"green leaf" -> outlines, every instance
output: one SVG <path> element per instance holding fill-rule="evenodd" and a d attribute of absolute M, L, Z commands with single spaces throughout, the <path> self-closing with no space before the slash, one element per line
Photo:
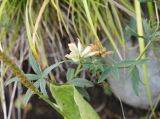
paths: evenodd
<path fill-rule="evenodd" d="M 112 94 L 112 90 L 110 86 L 108 85 L 110 84 L 104 83 L 103 86 L 104 93 L 109 96 L 113 95 Z"/>
<path fill-rule="evenodd" d="M 130 78 L 132 82 L 132 86 L 137 96 L 138 94 L 138 93 L 140 78 L 138 68 L 135 66 L 134 66 L 130 68 L 129 73 L 129 80 Z"/>
<path fill-rule="evenodd" d="M 36 80 L 40 78 L 40 76 L 33 74 L 25 74 L 28 79 L 31 80 Z M 4 85 L 6 86 L 16 81 L 18 81 L 20 80 L 16 77 L 9 79 L 5 81 Z"/>
<path fill-rule="evenodd" d="M 108 74 L 109 74 L 112 69 L 112 67 L 108 67 L 104 69 L 104 73 L 103 71 L 98 81 L 98 83 L 100 83 L 107 79 Z"/>
<path fill-rule="evenodd" d="M 69 82 L 67 83 L 72 84 L 78 87 L 84 87 L 82 88 L 87 87 L 93 87 L 94 85 L 92 82 L 82 78 L 77 78 L 75 79 L 67 81 Z"/>
<path fill-rule="evenodd" d="M 81 95 L 88 100 L 90 100 L 90 97 L 86 89 L 85 88 L 77 87 L 76 88 Z"/>
<path fill-rule="evenodd" d="M 65 61 L 61 61 L 63 62 L 59 62 L 50 66 L 44 70 L 42 74 L 44 76 L 42 77 L 47 77 L 50 72 L 55 68 L 57 67 Z"/>
<path fill-rule="evenodd" d="M 9 79 L 4 82 L 4 85 L 7 86 L 12 83 L 16 81 L 18 81 L 20 80 L 16 77 Z"/>
<path fill-rule="evenodd" d="M 40 89 L 43 94 L 44 95 L 48 97 L 47 91 L 46 88 L 46 81 L 44 79 L 40 79 L 39 84 L 40 82 L 39 86 L 40 84 Z"/>
<path fill-rule="evenodd" d="M 156 38 L 152 40 L 156 41 L 160 41 L 160 31 L 157 31 L 154 36 Z"/>
<path fill-rule="evenodd" d="M 102 71 L 103 70 L 103 66 L 100 59 L 96 58 L 97 59 L 93 58 L 95 59 L 87 59 L 87 60 L 83 66 L 85 66 L 82 68 L 87 69 L 92 72 L 93 75 L 96 75 L 96 73 Z"/>
<path fill-rule="evenodd" d="M 113 66 L 110 72 L 114 79 L 120 80 L 119 79 L 119 69 L 115 66 L 114 68 Z"/>
<path fill-rule="evenodd" d="M 40 79 L 40 76 L 35 74 L 25 74 L 28 79 L 31 80 L 36 80 Z"/>
<path fill-rule="evenodd" d="M 132 36 L 138 37 L 136 36 L 138 36 L 136 26 L 136 20 L 135 19 L 131 19 L 129 22 L 129 23 L 125 28 L 125 38 L 126 40 L 130 40 Z"/>
<path fill-rule="evenodd" d="M 60 85 L 62 86 L 51 85 L 50 88 L 52 95 L 56 101 L 57 103 L 64 115 L 65 119 L 100 119 L 100 118 L 93 108 L 86 102 L 76 89 L 73 85 Z"/>
<path fill-rule="evenodd" d="M 142 65 L 147 63 L 148 61 L 148 59 L 142 59 L 137 61 L 136 61 L 135 65 Z"/>
<path fill-rule="evenodd" d="M 137 60 L 139 61 L 133 60 L 124 60 L 117 64 L 115 65 L 119 68 L 128 67 L 132 65 L 140 65 L 144 64 L 149 60 L 147 59 L 143 59 L 141 60 Z"/>
<path fill-rule="evenodd" d="M 29 62 L 31 66 L 35 73 L 40 74 L 41 74 L 41 69 L 39 65 L 33 56 L 30 50 L 29 57 Z"/>
<path fill-rule="evenodd" d="M 75 70 L 73 68 L 69 68 L 67 71 L 67 80 L 71 80 L 73 78 Z"/>
<path fill-rule="evenodd" d="M 24 98 L 23 102 L 25 106 L 26 105 L 30 99 L 33 94 L 33 92 L 29 89 L 28 89 L 24 97 Z M 34 85 L 38 90 L 39 86 L 39 81 L 36 81 L 34 84 Z"/>
<path fill-rule="evenodd" d="M 33 92 L 32 91 L 28 89 L 24 97 L 23 104 L 26 105 L 28 104 L 26 103 L 28 103 L 30 99 L 33 94 Z"/>

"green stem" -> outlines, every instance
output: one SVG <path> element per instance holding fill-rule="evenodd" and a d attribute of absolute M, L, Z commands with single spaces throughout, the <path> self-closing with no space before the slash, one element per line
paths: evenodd
<path fill-rule="evenodd" d="M 137 61 L 140 60 L 147 50 L 152 42 L 153 41 L 149 41 L 148 43 L 143 50 L 143 51 L 136 59 Z"/>
<path fill-rule="evenodd" d="M 152 2 L 154 1 L 151 0 L 147 2 L 147 5 L 149 17 L 151 24 L 151 26 L 152 28 L 155 23 L 155 17 L 154 13 L 153 4 Z"/>
<path fill-rule="evenodd" d="M 143 28 L 142 24 L 141 9 L 139 0 L 134 0 L 135 9 L 136 15 L 137 27 L 137 31 L 139 36 L 143 36 Z M 148 100 L 151 108 L 152 108 L 152 99 L 150 91 L 148 75 L 147 68 L 146 64 L 143 64 L 142 68 L 143 66 L 144 77 L 146 88 L 148 96 Z M 143 52 L 145 48 L 145 45 L 143 37 L 139 37 L 138 40 L 140 52 L 140 54 L 144 54 L 141 56 L 141 59 L 143 59 L 147 56 L 144 55 L 146 54 L 144 53 Z"/>
<path fill-rule="evenodd" d="M 78 74 L 79 72 L 81 67 L 81 63 L 79 63 L 74 75 L 74 79 Z"/>
<path fill-rule="evenodd" d="M 57 106 L 57 105 L 52 102 L 40 92 L 39 91 L 33 84 L 25 75 L 16 65 L 6 54 L 1 51 L 0 52 L 0 58 L 3 62 L 5 64 L 8 66 L 15 76 L 19 78 L 21 82 L 24 86 L 32 91 L 46 102 L 53 108 L 62 115 L 63 115 L 63 113 Z"/>

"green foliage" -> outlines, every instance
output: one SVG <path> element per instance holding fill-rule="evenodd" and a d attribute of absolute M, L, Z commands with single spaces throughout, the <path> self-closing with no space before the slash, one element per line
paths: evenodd
<path fill-rule="evenodd" d="M 95 75 L 98 79 L 97 83 L 102 83 L 110 77 L 108 76 L 112 76 L 114 78 L 112 79 L 120 80 L 120 75 L 119 73 L 120 69 L 127 68 L 128 68 L 129 72 L 127 78 L 128 80 L 129 78 L 132 82 L 132 86 L 136 94 L 138 95 L 138 88 L 140 80 L 139 73 L 139 72 L 136 66 L 146 64 L 148 60 L 147 59 L 137 60 L 127 60 L 119 61 L 113 57 L 113 59 L 106 64 L 106 63 L 103 63 L 102 59 L 96 58 L 88 58 L 82 62 L 82 69 L 89 70 L 94 77 Z M 94 86 L 92 82 L 88 80 L 81 78 L 76 78 L 74 69 L 69 69 L 67 72 L 67 83 L 75 85 L 77 87 L 85 88 Z M 106 92 L 108 91 L 109 95 L 110 90 L 107 88 L 105 88 Z M 82 92 L 83 91 L 79 92 L 82 93 Z M 82 95 L 84 95 L 83 93 Z"/>
<path fill-rule="evenodd" d="M 148 62 L 148 59 L 144 59 L 140 60 L 136 61 L 138 60 L 124 60 L 120 62 L 117 64 L 116 63 L 116 67 L 120 68 L 124 68 L 122 67 L 126 68 L 131 66 L 132 65 L 140 65 L 144 64 Z"/>
<path fill-rule="evenodd" d="M 69 68 L 67 71 L 66 77 L 68 81 L 72 79 L 74 76 L 75 70 L 73 68 Z"/>
<path fill-rule="evenodd" d="M 41 69 L 39 65 L 33 56 L 31 52 L 29 54 L 29 62 L 32 67 L 32 68 L 36 74 L 41 74 Z"/>
<path fill-rule="evenodd" d="M 69 82 L 67 83 L 72 84 L 75 86 L 84 88 L 87 87 L 85 88 L 89 87 L 93 87 L 94 85 L 92 82 L 82 78 L 76 78 L 72 80 L 67 81 Z"/>
<path fill-rule="evenodd" d="M 132 36 L 138 37 L 137 32 L 136 26 L 136 22 L 135 19 L 131 19 L 128 24 L 125 28 L 125 38 L 126 40 L 130 40 Z"/>
<path fill-rule="evenodd" d="M 99 72 L 103 71 L 103 64 L 101 63 L 101 59 L 99 59 L 93 58 L 95 59 L 88 58 L 88 60 L 87 58 L 85 62 L 83 62 L 83 65 L 84 69 L 87 69 L 92 72 L 93 75 L 95 75 Z"/>
<path fill-rule="evenodd" d="M 139 61 L 133 60 L 124 60 L 114 64 L 110 66 L 104 66 L 103 70 L 98 81 L 98 83 L 102 83 L 105 79 L 106 80 L 109 75 L 112 75 L 114 79 L 119 79 L 119 74 L 120 76 L 119 72 L 119 69 L 124 68 L 129 68 L 137 65 L 141 65 L 147 63 L 148 60 L 147 59 L 143 59 L 141 60 L 137 60 Z"/>
<path fill-rule="evenodd" d="M 65 118 L 66 119 L 100 119 L 100 118 L 94 110 L 82 97 L 78 92 L 74 86 L 72 85 L 60 85 L 62 86 L 51 85 L 50 88 L 53 98 L 55 98 L 56 101 L 59 107 L 63 113 Z"/>
<path fill-rule="evenodd" d="M 81 95 L 88 100 L 90 100 L 90 96 L 85 88 L 77 87 L 76 88 Z"/>
<path fill-rule="evenodd" d="M 50 66 L 43 70 L 45 71 L 41 72 L 43 76 L 43 77 L 47 77 L 48 75 L 51 71 L 52 70 L 57 67 L 65 61 L 60 61 L 62 62 L 59 62 Z"/>
<path fill-rule="evenodd" d="M 52 70 L 57 67 L 62 63 L 64 62 L 59 62 L 48 67 L 42 71 L 41 67 L 40 66 L 37 62 L 33 56 L 31 52 L 30 51 L 29 58 L 29 62 L 33 70 L 36 74 L 25 74 L 25 75 L 27 78 L 28 79 L 31 81 L 33 81 L 33 85 L 37 88 L 35 89 L 40 89 L 40 90 L 43 94 L 43 95 L 48 97 L 47 91 L 46 88 L 47 81 L 46 79 L 48 75 L 51 71 Z M 25 95 L 24 100 L 24 104 L 26 105 L 33 94 L 35 92 L 33 92 L 29 89 L 28 89 Z M 5 85 L 9 85 L 11 83 L 16 82 L 14 81 L 19 81 L 19 78 L 15 77 L 11 79 L 10 79 L 5 82 Z"/>
<path fill-rule="evenodd" d="M 103 89 L 105 94 L 110 96 L 112 94 L 112 90 L 109 85 L 108 83 L 104 82 L 103 83 Z"/>
<path fill-rule="evenodd" d="M 144 36 L 147 41 L 159 41 L 160 37 L 160 32 L 158 28 L 157 30 L 157 26 L 155 24 L 152 29 L 151 26 L 150 20 L 149 22 L 146 18 L 143 22 L 144 30 L 145 35 Z"/>
<path fill-rule="evenodd" d="M 132 66 L 129 71 L 129 76 L 128 74 L 129 80 L 130 78 L 132 82 L 132 86 L 136 94 L 138 95 L 138 93 L 140 78 L 138 68 L 136 66 Z"/>
<path fill-rule="evenodd" d="M 139 38 L 137 37 L 142 37 L 144 38 L 146 43 L 148 43 L 150 41 L 156 41 L 160 39 L 160 33 L 159 28 L 158 30 L 156 24 L 154 24 L 153 28 L 151 28 L 151 24 L 149 20 L 145 19 L 144 18 L 143 22 L 144 36 L 138 36 L 136 26 L 136 21 L 133 19 L 132 18 L 127 26 L 126 25 L 125 32 L 125 38 L 126 40 L 130 40 L 132 36 L 136 37 Z"/>
<path fill-rule="evenodd" d="M 137 60 L 122 60 L 120 52 L 122 50 L 118 48 L 119 43 L 123 47 L 125 47 L 125 40 L 130 40 L 132 36 L 144 38 L 146 44 L 151 41 L 160 41 L 160 33 L 158 23 L 153 24 L 152 28 L 149 20 L 143 20 L 143 24 L 144 36 L 139 36 L 137 33 L 136 22 L 132 17 L 129 23 L 125 30 L 125 37 L 124 39 L 123 27 L 121 23 L 124 20 L 121 15 L 128 14 L 131 16 L 135 16 L 135 12 L 129 0 L 106 0 L 99 1 L 93 0 L 63 0 L 65 1 L 51 0 L 49 3 L 49 0 L 43 2 L 43 3 L 47 2 L 48 6 L 43 9 L 46 9 L 43 16 L 37 17 L 38 13 L 42 13 L 42 1 L 37 2 L 37 1 L 29 0 L 27 1 L 23 0 L 17 1 L 19 0 L 5 0 L 1 2 L 0 9 L 0 31 L 1 41 L 14 34 L 13 39 L 15 39 L 19 34 L 20 27 L 26 24 L 26 28 L 29 41 L 31 49 L 37 53 L 36 50 L 38 50 L 42 58 L 44 54 L 38 49 L 44 49 L 40 46 L 43 46 L 43 38 L 41 33 L 48 34 L 46 35 L 49 39 L 59 39 L 55 41 L 53 40 L 51 42 L 59 42 L 64 43 L 61 40 L 61 34 L 64 38 L 69 36 L 69 40 L 76 39 L 72 34 L 79 37 L 84 46 L 95 39 L 98 40 L 105 38 L 107 39 L 107 43 L 110 43 L 116 52 L 121 60 L 120 62 L 119 59 L 112 62 L 106 62 L 100 58 L 95 57 L 86 59 L 86 61 L 80 63 L 77 69 L 69 68 L 66 75 L 67 82 L 65 83 L 74 85 L 83 96 L 89 99 L 89 96 L 85 88 L 93 87 L 94 84 L 101 85 L 96 83 L 106 83 L 107 79 L 110 75 L 115 79 L 119 79 L 120 75 L 118 70 L 125 68 L 129 70 L 128 78 L 132 80 L 133 88 L 138 95 L 138 88 L 140 79 L 138 70 L 137 66 L 147 63 L 147 59 L 139 60 L 141 57 Z M 52 65 L 43 70 L 32 55 L 30 52 L 29 57 L 29 62 L 35 74 L 24 74 L 9 60 L 5 61 L 5 57 L 0 54 L 0 58 L 2 58 L 5 64 L 7 62 L 9 66 L 17 77 L 15 77 L 5 82 L 5 85 L 8 85 L 16 81 L 21 81 L 27 88 L 30 87 L 27 91 L 25 97 L 25 102 L 26 104 L 32 95 L 34 90 L 42 92 L 44 96 L 48 96 L 46 89 L 48 81 L 46 80 L 48 75 L 52 70 L 64 62 L 63 61 Z M 73 106 L 73 105 L 77 104 L 75 100 L 77 93 L 74 88 L 68 85 L 63 87 L 65 88 L 67 93 L 62 89 L 62 93 L 65 98 L 68 96 L 73 102 L 68 101 L 69 104 L 64 103 L 68 105 L 72 102 L 72 107 L 73 111 L 80 111 L 71 113 L 77 116 L 71 118 L 78 119 L 81 115 L 79 106 Z M 90 81 L 88 77 L 79 78 L 81 75 L 81 71 L 85 70 L 90 71 L 91 76 L 99 80 Z M 61 87 L 53 86 L 56 91 L 57 102 L 62 101 L 57 89 Z M 2 42 L 2 48 L 7 49 L 9 47 L 5 44 L 12 44 L 16 43 L 16 40 L 11 40 L 15 42 L 13 43 L 7 41 L 4 45 Z M 67 110 L 67 107 L 63 107 L 68 119 L 68 111 L 70 115 L 71 110 Z M 155 0 L 156 5 L 160 8 L 160 4 L 159 0 Z M 138 0 L 143 3 L 151 1 L 149 0 Z M 34 39 L 32 36 L 34 31 L 37 37 Z M 105 92 L 110 92 L 109 88 L 105 88 Z M 11 51 L 15 45 L 12 45 L 9 51 Z M 41 22 L 37 22 L 37 18 L 43 21 Z M 26 13 L 25 16 L 20 16 L 24 14 L 24 9 Z M 155 49 L 158 57 L 158 49 Z M 35 27 L 38 29 L 35 32 Z M 12 31 L 13 28 L 15 32 Z M 20 24 L 25 23 L 22 25 Z"/>
<path fill-rule="evenodd" d="M 10 79 L 5 81 L 4 85 L 6 86 L 14 82 L 18 81 L 20 80 L 16 77 Z"/>
<path fill-rule="evenodd" d="M 67 119 L 86 119 L 90 118 L 95 119 L 99 119 L 99 117 L 95 111 L 92 108 L 82 97 L 74 87 L 75 86 L 69 85 L 56 86 L 51 84 L 51 92 L 53 96 L 58 104 L 58 106 L 53 103 L 50 102 L 46 96 L 48 95 L 46 89 L 46 85 L 47 81 L 45 79 L 51 70 L 55 68 L 64 62 L 60 62 L 56 64 L 54 64 L 47 68 L 42 71 L 39 65 L 36 61 L 32 54 L 30 54 L 29 57 L 30 57 L 29 60 L 30 63 L 32 68 L 36 74 L 25 74 L 25 75 L 30 81 L 34 81 L 33 85 L 37 88 L 36 89 L 40 88 L 40 91 L 44 94 L 42 95 L 39 93 L 38 93 L 41 98 L 42 98 Z M 77 78 L 73 80 L 72 81 L 69 77 L 73 75 L 75 70 L 71 69 L 68 71 L 73 73 L 68 73 L 68 83 L 70 83 L 75 85 L 78 87 L 90 87 L 94 86 L 94 84 L 88 80 Z M 33 93 L 32 90 L 28 89 L 25 95 L 24 100 L 24 105 L 26 105 Z M 8 85 L 13 82 L 18 81 L 19 81 L 19 78 L 16 78 L 16 77 L 6 81 L 5 84 Z M 84 94 L 84 96 L 88 98 L 89 100 L 89 96 L 87 92 L 83 89 L 79 88 L 80 92 Z M 42 96 L 44 95 L 45 97 Z"/>
<path fill-rule="evenodd" d="M 112 67 L 106 67 L 102 73 L 98 81 L 98 83 L 100 83 L 107 79 L 108 76 L 112 69 Z"/>

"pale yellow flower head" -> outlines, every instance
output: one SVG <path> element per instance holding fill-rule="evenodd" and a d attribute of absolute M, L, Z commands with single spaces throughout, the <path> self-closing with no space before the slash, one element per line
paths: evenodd
<path fill-rule="evenodd" d="M 75 62 L 79 62 L 82 58 L 86 58 L 94 55 L 97 54 L 97 51 L 92 51 L 91 46 L 88 46 L 84 48 L 83 47 L 78 38 L 78 45 L 77 45 L 74 43 L 72 43 L 68 44 L 70 51 L 71 51 L 69 55 L 68 53 L 65 57 L 67 57 L 69 59 L 73 60 Z"/>

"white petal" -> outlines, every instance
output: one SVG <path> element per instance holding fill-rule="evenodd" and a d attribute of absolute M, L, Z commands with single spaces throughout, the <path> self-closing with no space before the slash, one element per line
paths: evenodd
<path fill-rule="evenodd" d="M 67 57 L 65 58 L 71 59 L 71 56 L 68 54 L 64 56 Z"/>
<path fill-rule="evenodd" d="M 99 54 L 99 51 L 94 51 L 96 52 L 91 52 L 86 55 L 86 57 L 88 57 L 93 56 Z"/>
<path fill-rule="evenodd" d="M 77 47 L 75 43 L 72 43 L 68 44 L 68 45 L 71 52 L 77 52 L 78 53 L 79 52 Z"/>
<path fill-rule="evenodd" d="M 79 39 L 78 40 L 78 49 L 80 53 L 83 51 L 83 48 L 81 43 Z"/>
<path fill-rule="evenodd" d="M 87 46 L 82 53 L 82 56 L 84 56 L 91 52 L 91 47 L 89 46 Z"/>
<path fill-rule="evenodd" d="M 79 59 L 73 58 L 71 59 L 75 62 L 79 62 Z"/>
<path fill-rule="evenodd" d="M 65 57 L 69 58 L 70 59 L 77 57 L 79 57 L 79 55 L 75 53 L 71 52 L 71 53 L 66 55 Z"/>
<path fill-rule="evenodd" d="M 74 62 L 78 62 L 79 60 L 79 54 L 75 54 L 72 52 L 69 54 L 65 55 L 65 57 L 74 61 Z"/>

